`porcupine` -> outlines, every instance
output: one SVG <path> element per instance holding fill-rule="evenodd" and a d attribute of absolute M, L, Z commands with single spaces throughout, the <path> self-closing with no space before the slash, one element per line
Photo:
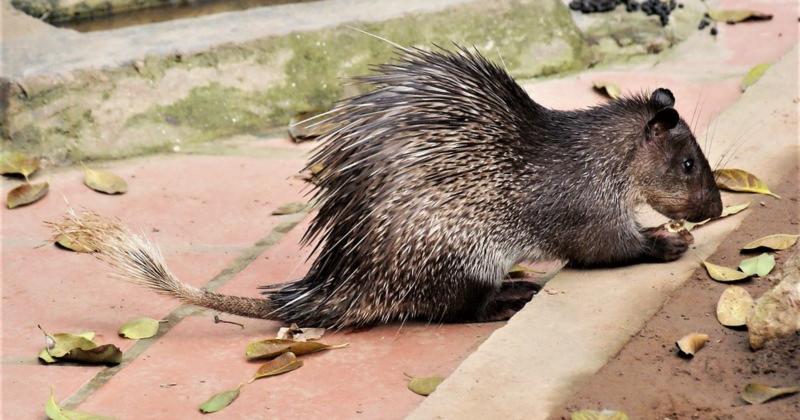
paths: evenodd
<path fill-rule="evenodd" d="M 329 128 L 307 166 L 324 166 L 312 198 L 318 210 L 302 241 L 306 244 L 315 242 L 318 255 L 303 279 L 276 287 L 265 287 L 264 299 L 228 296 L 185 285 L 170 273 L 156 247 L 123 227 L 107 221 L 73 217 L 72 231 L 81 231 L 123 277 L 195 305 L 242 316 L 278 320 L 303 326 L 352 327 L 410 319 L 437 321 L 485 321 L 506 319 L 529 300 L 538 288 L 530 282 L 504 283 L 504 275 L 520 260 L 562 259 L 583 266 L 675 260 L 688 248 L 687 237 L 658 228 L 643 229 L 635 220 L 635 208 L 644 202 L 670 218 L 697 221 L 720 215 L 722 205 L 709 165 L 687 124 L 673 107 L 675 98 L 667 88 L 625 97 L 586 109 L 567 111 L 551 110 L 533 101 L 505 70 L 484 58 L 480 53 L 459 47 L 452 52 L 439 48 L 432 51 L 398 47 L 396 62 L 375 67 L 373 74 L 355 79 L 372 87 L 372 91 L 342 101 L 330 112 L 324 125 Z"/>

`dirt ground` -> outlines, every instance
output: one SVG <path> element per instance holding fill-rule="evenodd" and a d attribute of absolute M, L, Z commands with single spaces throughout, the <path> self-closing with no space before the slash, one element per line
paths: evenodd
<path fill-rule="evenodd" d="M 553 412 L 552 419 L 568 419 L 570 412 L 581 409 L 608 409 L 624 411 L 631 419 L 795 419 L 800 417 L 800 393 L 781 398 L 760 405 L 749 405 L 738 397 L 746 383 L 755 382 L 775 386 L 800 386 L 800 334 L 795 334 L 754 353 L 749 349 L 747 331 L 727 328 L 718 323 L 715 313 L 716 302 L 727 285 L 710 279 L 704 269 L 699 268 L 681 289 L 677 291 L 657 314 L 623 348 L 607 365 L 591 378 L 559 409 Z M 759 237 L 775 233 L 797 233 L 800 228 L 798 201 L 797 166 L 781 184 L 772 189 L 784 198 L 780 200 L 758 195 L 727 195 L 727 204 L 734 204 L 752 200 L 741 227 L 724 241 L 709 261 L 735 268 L 743 257 L 739 250 L 742 245 Z M 792 249 L 776 253 L 776 268 L 770 276 L 737 283 L 756 298 L 778 282 L 781 265 L 794 254 L 800 254 L 799 244 Z M 675 341 L 689 332 L 701 332 L 710 335 L 710 342 L 692 359 L 684 359 L 677 356 Z M 683 258 L 692 258 L 691 253 Z"/>

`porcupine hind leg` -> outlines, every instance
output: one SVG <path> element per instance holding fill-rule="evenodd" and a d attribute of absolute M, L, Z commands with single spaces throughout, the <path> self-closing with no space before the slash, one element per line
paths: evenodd
<path fill-rule="evenodd" d="M 491 322 L 507 320 L 526 305 L 541 288 L 538 284 L 532 282 L 520 280 L 508 280 L 503 282 L 499 288 L 491 287 L 481 283 L 467 287 L 461 297 L 459 306 L 451 310 L 447 319 L 452 322 Z"/>
<path fill-rule="evenodd" d="M 483 310 L 479 315 L 479 321 L 484 322 L 500 321 L 507 320 L 526 305 L 541 288 L 541 286 L 533 282 L 521 280 L 507 280 L 502 283 L 501 287 L 489 296 L 486 304 Z"/>

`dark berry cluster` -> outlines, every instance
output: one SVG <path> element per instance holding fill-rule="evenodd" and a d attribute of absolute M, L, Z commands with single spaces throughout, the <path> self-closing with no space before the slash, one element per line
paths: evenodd
<path fill-rule="evenodd" d="M 682 7 L 682 5 L 678 5 L 676 0 L 645 0 L 640 2 L 636 0 L 572 0 L 569 5 L 570 9 L 586 13 L 607 12 L 613 10 L 619 5 L 624 5 L 627 12 L 633 12 L 639 10 L 648 15 L 657 15 L 663 27 L 668 24 L 670 13 L 677 7 Z"/>
<path fill-rule="evenodd" d="M 707 26 L 712 25 L 710 32 L 711 36 L 716 36 L 718 32 L 717 29 L 716 25 L 707 13 L 706 13 L 703 18 L 700 22 L 698 26 L 698 30 L 702 30 L 706 28 Z"/>

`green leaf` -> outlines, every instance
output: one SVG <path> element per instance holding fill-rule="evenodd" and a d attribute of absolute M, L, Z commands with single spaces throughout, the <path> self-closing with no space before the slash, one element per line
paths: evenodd
<path fill-rule="evenodd" d="M 618 85 L 609 82 L 601 81 L 594 81 L 593 84 L 593 88 L 597 91 L 606 96 L 612 99 L 616 99 L 621 96 L 622 92 Z"/>
<path fill-rule="evenodd" d="M 768 20 L 772 19 L 772 15 L 759 12 L 758 11 L 741 9 L 713 9 L 709 11 L 709 15 L 713 20 L 718 22 L 735 23 L 743 22 L 745 21 Z"/>
<path fill-rule="evenodd" d="M 600 411 L 592 410 L 580 410 L 572 413 L 571 414 L 570 420 L 627 420 L 630 418 L 624 412 L 612 410 L 604 410 Z"/>
<path fill-rule="evenodd" d="M 159 329 L 160 321 L 146 317 L 142 317 L 140 318 L 133 319 L 123 324 L 119 329 L 118 334 L 123 337 L 131 339 L 144 339 L 152 337 L 156 335 Z"/>
<path fill-rule="evenodd" d="M 755 257 L 749 258 L 741 261 L 738 268 L 744 273 L 748 275 L 756 275 L 760 277 L 763 277 L 769 274 L 775 266 L 775 260 L 773 255 L 764 253 Z"/>
<path fill-rule="evenodd" d="M 297 355 L 302 355 L 330 349 L 342 348 L 347 346 L 347 344 L 337 345 L 329 345 L 315 341 L 299 341 L 283 339 L 266 339 L 248 343 L 246 350 L 246 358 L 252 359 L 272 358 L 287 352 L 291 352 Z"/>
<path fill-rule="evenodd" d="M 212 396 L 205 402 L 199 406 L 199 410 L 204 413 L 213 413 L 219 411 L 228 406 L 239 396 L 241 386 L 234 389 L 221 392 Z"/>
<path fill-rule="evenodd" d="M 84 183 L 93 190 L 109 194 L 121 194 L 127 192 L 128 186 L 124 179 L 110 172 L 102 170 L 96 170 L 88 168 L 84 168 Z"/>
<path fill-rule="evenodd" d="M 0 156 L 0 173 L 4 175 L 9 174 L 16 174 L 23 175 L 26 179 L 39 168 L 39 159 L 30 157 L 18 152 L 3 152 Z"/>
<path fill-rule="evenodd" d="M 770 63 L 763 63 L 757 65 L 750 69 L 743 79 L 740 86 L 741 91 L 743 92 L 749 87 L 756 83 L 763 75 L 767 71 L 771 65 Z"/>
<path fill-rule="evenodd" d="M 729 282 L 743 280 L 750 276 L 744 273 L 727 267 L 721 266 L 705 261 L 703 263 L 707 271 L 711 278 L 717 281 L 724 282 Z"/>
<path fill-rule="evenodd" d="M 411 377 L 407 385 L 408 389 L 417 394 L 423 396 L 427 396 L 434 392 L 439 385 L 444 379 L 443 377 L 439 376 L 433 376 L 429 377 Z"/>
<path fill-rule="evenodd" d="M 48 418 L 52 420 L 112 420 L 113 417 L 102 416 L 78 411 L 66 410 L 57 403 L 51 389 L 51 395 L 45 405 L 45 412 Z"/>
<path fill-rule="evenodd" d="M 287 352 L 266 363 L 261 366 L 251 380 L 251 381 L 256 379 L 283 374 L 299 368 L 303 366 L 303 361 L 297 359 L 295 354 L 291 352 Z"/>
<path fill-rule="evenodd" d="M 745 401 L 751 404 L 761 404 L 777 397 L 796 393 L 800 392 L 800 387 L 795 386 L 787 387 L 773 387 L 762 384 L 752 383 L 746 385 L 740 397 Z"/>
<path fill-rule="evenodd" d="M 45 196 L 49 189 L 49 184 L 46 182 L 32 184 L 28 183 L 22 184 L 8 192 L 6 205 L 10 209 L 36 202 Z"/>
<path fill-rule="evenodd" d="M 285 215 L 297 213 L 304 211 L 309 208 L 309 204 L 305 202 L 294 202 L 286 204 L 281 206 L 274 210 L 271 214 L 274 215 Z"/>
<path fill-rule="evenodd" d="M 784 250 L 793 246 L 797 241 L 800 235 L 784 234 L 774 234 L 772 235 L 766 236 L 753 241 L 745 245 L 742 249 L 745 250 L 751 250 L 761 248 L 768 248 L 774 250 Z"/>
<path fill-rule="evenodd" d="M 749 192 L 770 195 L 780 200 L 780 196 L 771 192 L 766 184 L 754 175 L 746 171 L 738 169 L 720 169 L 714 171 L 715 180 L 718 188 L 732 191 L 743 192 Z"/>

